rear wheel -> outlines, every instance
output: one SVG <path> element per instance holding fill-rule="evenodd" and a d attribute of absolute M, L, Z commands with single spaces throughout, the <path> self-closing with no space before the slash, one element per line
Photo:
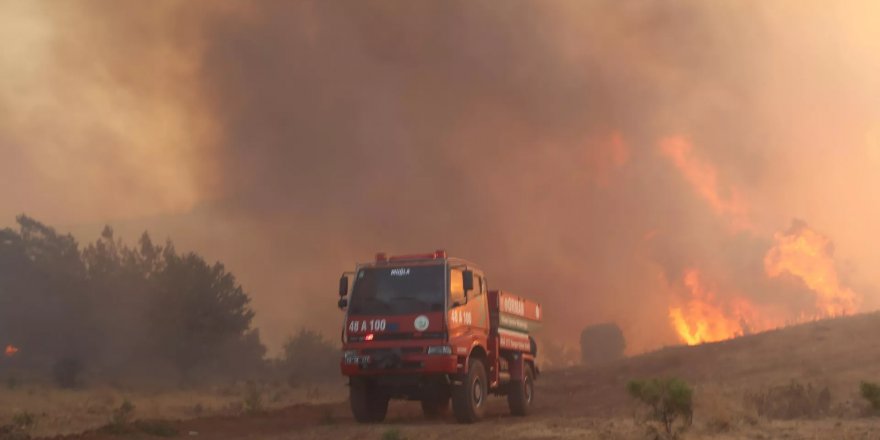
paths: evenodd
<path fill-rule="evenodd" d="M 444 416 L 448 411 L 450 399 L 447 395 L 444 397 L 439 397 L 427 398 L 421 401 L 421 407 L 426 418 L 438 418 Z"/>
<path fill-rule="evenodd" d="M 523 380 L 519 381 L 511 381 L 509 384 L 509 389 L 507 397 L 511 414 L 518 416 L 524 416 L 528 414 L 532 404 L 534 389 L 534 375 L 531 366 L 526 365 Z"/>
<path fill-rule="evenodd" d="M 386 415 L 389 400 L 389 396 L 371 380 L 364 378 L 352 377 L 350 383 L 350 404 L 353 416 L 359 423 L 374 423 L 383 421 Z"/>
<path fill-rule="evenodd" d="M 456 420 L 461 423 L 472 423 L 479 420 L 482 417 L 488 392 L 487 387 L 487 377 L 485 369 L 480 359 L 470 359 L 468 366 L 468 372 L 461 384 L 453 386 L 452 393 L 452 407 Z"/>

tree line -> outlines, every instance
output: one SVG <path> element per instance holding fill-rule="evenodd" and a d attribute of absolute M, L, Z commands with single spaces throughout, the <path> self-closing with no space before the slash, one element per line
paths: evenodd
<path fill-rule="evenodd" d="M 331 369 L 339 354 L 334 347 L 315 332 L 302 331 L 287 343 L 283 359 L 271 361 L 265 359 L 266 350 L 253 323 L 254 314 L 249 296 L 231 273 L 219 262 L 211 264 L 194 252 L 178 252 L 170 240 L 158 246 L 145 231 L 135 246 L 128 246 L 115 236 L 111 227 L 105 227 L 99 238 L 81 248 L 71 234 L 62 234 L 32 218 L 22 215 L 17 218 L 17 229 L 0 229 L 0 347 L 14 347 L 14 355 L 0 359 L 0 367 L 52 374 L 62 386 L 75 386 L 84 374 L 105 378 L 128 378 L 137 377 L 194 383 L 211 378 L 248 375 L 263 372 L 272 367 L 302 369 L 304 365 L 290 365 L 293 359 L 304 356 L 303 349 L 318 351 L 324 368 L 307 367 L 308 372 Z"/>
<path fill-rule="evenodd" d="M 152 381 L 175 381 L 195 384 L 213 379 L 262 375 L 283 376 L 291 385 L 338 376 L 339 348 L 316 332 L 304 328 L 287 340 L 279 359 L 266 359 L 266 349 L 254 324 L 250 297 L 221 262 L 211 264 L 194 252 L 178 252 L 170 240 L 158 246 L 145 231 L 135 246 L 126 245 L 107 225 L 96 240 L 81 247 L 72 235 L 62 233 L 25 215 L 17 217 L 17 229 L 0 229 L 0 349 L 14 347 L 12 356 L 0 356 L 0 371 L 13 368 L 51 375 L 61 386 L 76 386 L 83 378 L 83 373 L 104 379 L 148 378 Z M 626 344 L 619 327 L 610 323 L 585 327 L 580 340 L 582 363 L 593 365 L 621 358 Z M 575 364 L 576 353 L 567 353 L 564 346 L 545 344 L 543 356 L 553 367 Z"/>

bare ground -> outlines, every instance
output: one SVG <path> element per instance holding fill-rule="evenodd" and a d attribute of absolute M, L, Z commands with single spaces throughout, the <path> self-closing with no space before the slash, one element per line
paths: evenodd
<path fill-rule="evenodd" d="M 694 424 L 681 437 L 690 439 L 880 439 L 880 418 L 869 416 L 867 407 L 858 394 L 858 383 L 863 380 L 880 381 L 880 314 L 875 313 L 806 324 L 724 342 L 693 347 L 673 347 L 596 368 L 579 367 L 543 374 L 537 383 L 534 413 L 524 419 L 508 416 L 505 399 L 497 398 L 491 403 L 486 421 L 472 425 L 457 425 L 451 418 L 437 421 L 422 420 L 418 403 L 393 402 L 386 423 L 375 425 L 358 425 L 352 420 L 345 402 L 295 405 L 254 415 L 204 417 L 172 422 L 180 437 L 218 439 L 376 439 L 392 437 L 421 440 L 454 438 L 521 439 L 581 438 L 588 439 L 650 439 L 651 425 L 644 421 L 643 410 L 625 394 L 625 383 L 632 378 L 680 376 L 695 387 Z M 806 398 L 781 402 L 791 413 L 782 417 L 761 415 L 747 396 L 761 394 L 773 387 L 789 385 L 793 382 L 810 390 L 827 390 L 831 400 L 817 413 L 800 410 L 813 404 Z M 90 432 L 66 438 L 96 440 L 120 437 L 98 432 Z M 129 434 L 125 438 L 156 438 L 141 434 Z"/>

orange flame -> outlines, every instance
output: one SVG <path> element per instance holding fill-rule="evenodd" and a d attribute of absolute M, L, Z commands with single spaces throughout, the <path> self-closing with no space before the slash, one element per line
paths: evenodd
<path fill-rule="evenodd" d="M 746 230 L 752 228 L 747 208 L 736 189 L 732 187 L 728 189 L 728 197 L 722 196 L 717 171 L 713 164 L 696 157 L 693 152 L 693 145 L 684 138 L 675 136 L 661 140 L 659 146 L 662 153 L 670 159 L 683 176 L 702 198 L 706 200 L 717 214 L 727 218 L 734 230 Z"/>
<path fill-rule="evenodd" d="M 683 281 L 690 293 L 690 298 L 683 307 L 670 307 L 669 314 L 672 324 L 682 342 L 691 345 L 728 339 L 746 334 L 753 330 L 749 324 L 754 321 L 755 314 L 753 306 L 746 300 L 742 298 L 734 298 L 723 308 L 717 304 L 716 295 L 712 291 L 705 287 L 701 281 L 699 272 L 695 269 L 690 269 L 685 272 Z"/>
<path fill-rule="evenodd" d="M 795 221 L 790 229 L 785 233 L 774 234 L 775 245 L 769 250 L 764 259 L 765 272 L 771 277 L 778 277 L 784 273 L 788 273 L 801 279 L 807 287 L 816 293 L 816 306 L 820 316 L 838 316 L 856 311 L 862 299 L 852 290 L 843 286 L 836 271 L 833 255 L 833 247 L 830 239 L 809 227 L 801 221 Z"/>
<path fill-rule="evenodd" d="M 12 344 L 8 344 L 5 349 L 5 356 L 7 357 L 11 357 L 15 355 L 19 352 L 19 349 L 13 345 Z"/>
<path fill-rule="evenodd" d="M 690 297 L 684 306 L 670 307 L 669 314 L 670 320 L 680 339 L 689 345 L 728 339 L 757 331 L 762 331 L 775 326 L 788 325 L 824 318 L 843 315 L 857 311 L 862 301 L 861 296 L 843 284 L 837 272 L 833 255 L 833 245 L 829 238 L 814 230 L 801 221 L 795 221 L 787 232 L 774 234 L 775 243 L 764 256 L 764 270 L 769 277 L 778 277 L 787 273 L 802 280 L 805 286 L 816 294 L 815 309 L 811 311 L 802 311 L 797 315 L 783 319 L 783 315 L 765 308 L 760 312 L 744 298 L 736 297 L 722 301 L 702 282 L 699 272 L 694 269 L 686 270 L 683 282 L 690 292 Z"/>

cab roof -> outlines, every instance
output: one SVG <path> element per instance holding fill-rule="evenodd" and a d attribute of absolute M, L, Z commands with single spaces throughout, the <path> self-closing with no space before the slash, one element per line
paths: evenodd
<path fill-rule="evenodd" d="M 451 265 L 462 265 L 471 268 L 480 268 L 475 264 L 467 260 L 448 256 L 445 250 L 437 250 L 431 253 L 399 255 L 389 256 L 382 252 L 376 254 L 375 261 L 367 263 L 361 264 L 361 266 L 376 267 L 391 266 L 414 265 L 426 265 L 447 263 Z"/>

